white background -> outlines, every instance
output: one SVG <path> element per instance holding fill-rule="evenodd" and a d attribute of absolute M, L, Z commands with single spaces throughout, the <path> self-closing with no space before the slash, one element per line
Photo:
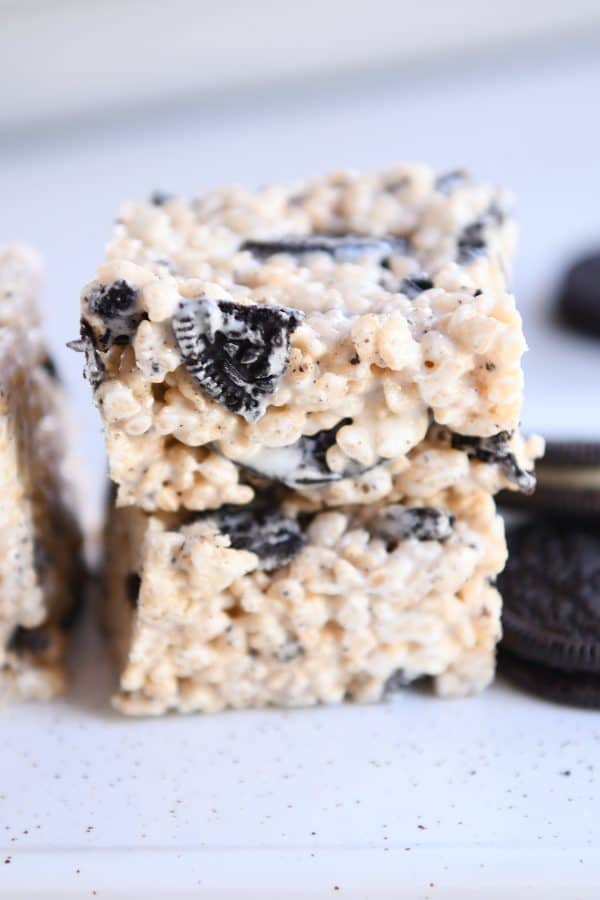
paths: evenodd
<path fill-rule="evenodd" d="M 597 714 L 553 707 L 500 685 L 473 701 L 443 702 L 409 691 L 382 707 L 236 714 L 132 723 L 109 713 L 106 703 L 112 675 L 91 624 L 77 644 L 77 677 L 70 697 L 44 707 L 16 707 L 2 713 L 3 741 L 0 756 L 0 839 L 7 864 L 0 863 L 0 896 L 110 897 L 301 898 L 497 897 L 596 898 L 600 895 L 599 801 L 600 719 Z M 521 241 L 514 282 L 528 333 L 526 427 L 551 435 L 599 436 L 599 341 L 564 333 L 552 319 L 552 302 L 563 267 L 579 250 L 600 245 L 600 116 L 600 41 L 583 4 L 524 4 L 522 18 L 505 2 L 506 20 L 523 24 L 519 42 L 506 42 L 488 5 L 437 4 L 465 35 L 439 53 L 400 6 L 383 30 L 375 1 L 362 14 L 379 25 L 377 35 L 328 41 L 335 66 L 301 65 L 323 18 L 307 4 L 299 71 L 271 80 L 267 69 L 243 68 L 243 88 L 227 32 L 212 21 L 211 59 L 230 57 L 237 75 L 210 92 L 211 74 L 156 67 L 154 83 L 142 77 L 133 92 L 122 82 L 117 103 L 114 84 L 135 65 L 112 50 L 101 28 L 121 32 L 107 2 L 98 29 L 83 30 L 81 4 L 59 3 L 71 10 L 60 45 L 52 16 L 36 32 L 35 55 L 19 57 L 19 32 L 11 31 L 11 52 L 0 59 L 0 242 L 17 238 L 33 242 L 47 257 L 47 285 L 44 312 L 49 334 L 74 399 L 83 439 L 91 505 L 103 487 L 103 456 L 97 421 L 77 358 L 63 347 L 77 332 L 79 287 L 91 277 L 121 199 L 145 196 L 154 188 L 193 193 L 230 180 L 251 184 L 301 176 L 341 165 L 370 168 L 401 159 L 424 159 L 443 169 L 465 164 L 481 176 L 510 185 L 518 195 Z M 260 17 L 269 4 L 243 5 L 249 43 L 244 52 L 269 59 L 278 35 L 291 39 L 282 23 Z M 157 11 L 163 4 L 147 4 L 136 20 L 140 42 L 122 41 L 146 73 L 152 68 L 140 49 L 152 45 L 158 20 L 171 56 L 178 18 L 169 32 Z M 427 22 L 438 22 L 431 3 L 418 4 Z M 48 11 L 54 4 L 23 3 L 20 9 Z M 88 70 L 106 74 L 106 92 Z M 416 62 L 402 47 L 423 47 Z M 556 30 L 558 12 L 574 21 Z M 356 27 L 336 18 L 342 36 Z M 336 4 L 320 4 L 329 22 Z M 63 68 L 48 64 L 48 46 Z M 256 31 L 270 38 L 261 47 Z M 354 53 L 362 67 L 349 66 Z"/>
<path fill-rule="evenodd" d="M 101 110 L 181 96 L 195 96 L 242 85 L 258 85 L 270 79 L 311 76 L 317 78 L 397 63 L 435 65 L 435 56 L 467 53 L 483 57 L 493 48 L 554 38 L 572 40 L 600 29 L 600 7 L 597 0 L 502 0 L 501 4 L 477 0 L 313 0 L 290 2 L 278 0 L 45 0 L 0 0 L 0 64 L 10 87 L 0 108 L 0 122 L 11 124 L 53 120 L 56 116 Z"/>

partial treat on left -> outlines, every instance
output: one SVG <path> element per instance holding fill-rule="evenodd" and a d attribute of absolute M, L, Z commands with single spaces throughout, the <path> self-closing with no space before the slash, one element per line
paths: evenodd
<path fill-rule="evenodd" d="M 67 442 L 69 431 L 64 393 L 54 365 L 43 343 L 37 306 L 41 270 L 39 260 L 31 250 L 20 246 L 0 247 L 0 703 L 18 699 L 47 699 L 62 691 L 65 680 L 63 664 L 66 630 L 74 615 L 82 587 L 82 539 L 77 516 L 74 487 L 67 469 L 72 470 Z"/>

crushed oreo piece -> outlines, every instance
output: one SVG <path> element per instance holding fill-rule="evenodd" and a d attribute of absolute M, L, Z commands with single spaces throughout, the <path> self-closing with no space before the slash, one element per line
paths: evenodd
<path fill-rule="evenodd" d="M 185 367 L 210 397 L 251 422 L 256 422 L 264 413 L 268 398 L 276 389 L 288 363 L 291 333 L 296 329 L 302 318 L 302 312 L 288 308 L 257 305 L 244 305 L 226 300 L 216 300 L 203 296 L 182 301 L 172 318 L 172 327 Z"/>
<path fill-rule="evenodd" d="M 131 572 L 126 577 L 126 595 L 129 603 L 133 609 L 137 609 L 140 589 L 141 587 L 141 576 L 136 572 Z"/>
<path fill-rule="evenodd" d="M 600 517 L 600 480 L 598 476 L 600 469 L 600 442 L 591 441 L 547 441 L 543 458 L 536 461 L 536 490 L 533 498 L 524 498 L 512 491 L 504 491 L 499 495 L 498 502 L 503 505 L 544 513 L 550 513 L 561 516 L 569 515 L 577 518 Z"/>
<path fill-rule="evenodd" d="M 16 653 L 21 653 L 25 652 L 33 654 L 43 653 L 49 648 L 50 644 L 49 638 L 45 630 L 41 628 L 26 628 L 22 626 L 17 626 L 13 632 L 8 642 L 7 647 L 8 650 Z"/>
<path fill-rule="evenodd" d="M 402 689 L 410 684 L 414 679 L 407 676 L 403 669 L 399 668 L 392 673 L 386 680 L 383 687 L 383 696 L 385 697 Z"/>
<path fill-rule="evenodd" d="M 124 279 L 116 281 L 109 285 L 103 284 L 96 284 L 84 298 L 90 310 L 102 320 L 107 326 L 106 330 L 98 340 L 99 350 L 106 351 L 113 344 L 128 344 L 144 315 L 135 312 L 139 290 L 131 286 Z"/>
<path fill-rule="evenodd" d="M 326 458 L 327 451 L 335 444 L 337 434 L 342 427 L 352 424 L 352 418 L 345 418 L 330 429 L 324 429 L 311 436 L 303 436 L 299 442 L 302 459 L 291 480 L 297 485 L 305 485 L 315 483 L 322 483 L 347 477 L 361 470 L 360 464 L 351 462 L 345 475 L 341 472 L 332 472 L 329 468 Z"/>
<path fill-rule="evenodd" d="M 468 263 L 479 257 L 485 255 L 487 249 L 486 230 L 486 223 L 482 220 L 477 220 L 464 228 L 459 237 L 457 244 L 457 252 L 458 262 L 462 264 Z"/>
<path fill-rule="evenodd" d="M 276 653 L 276 656 L 279 662 L 288 663 L 294 660 L 304 652 L 304 648 L 298 640 L 290 636 L 287 642 L 278 649 Z"/>
<path fill-rule="evenodd" d="M 50 562 L 47 549 L 43 542 L 38 538 L 34 539 L 33 552 L 33 563 L 36 574 L 39 579 L 43 578 L 48 569 Z"/>
<path fill-rule="evenodd" d="M 105 321 L 118 318 L 129 312 L 135 307 L 138 291 L 122 279 L 116 281 L 109 285 L 103 284 L 96 284 L 84 298 L 92 311 Z"/>
<path fill-rule="evenodd" d="M 330 254 L 337 262 L 350 262 L 368 254 L 375 254 L 382 260 L 394 254 L 407 254 L 408 242 L 405 238 L 394 236 L 378 238 L 370 236 L 354 235 L 313 234 L 304 236 L 290 235 L 278 239 L 256 240 L 246 240 L 239 249 L 249 251 L 256 257 L 263 260 L 275 255 L 284 253 L 296 256 L 320 252 Z"/>
<path fill-rule="evenodd" d="M 57 366 L 53 358 L 49 354 L 48 353 L 43 361 L 42 360 L 41 366 L 52 379 L 58 382 L 62 381 L 61 380 Z"/>
<path fill-rule="evenodd" d="M 165 204 L 171 200 L 175 196 L 171 193 L 159 190 L 154 190 L 150 196 L 150 204 L 157 206 L 161 206 Z"/>
<path fill-rule="evenodd" d="M 238 508 L 229 506 L 221 509 L 216 518 L 220 532 L 229 537 L 233 549 L 246 550 L 256 554 L 259 559 L 258 568 L 269 573 L 287 564 L 298 554 L 305 542 L 305 537 L 297 521 L 277 511 L 261 508 Z"/>
<path fill-rule="evenodd" d="M 486 438 L 461 435 L 454 432 L 451 437 L 451 445 L 453 449 L 464 451 L 469 457 L 484 463 L 499 465 L 508 480 L 515 484 L 523 493 L 530 494 L 534 491 L 536 483 L 535 475 L 519 466 L 513 453 L 510 448 L 510 441 L 513 433 L 509 431 L 502 431 L 494 435 Z"/>
<path fill-rule="evenodd" d="M 469 177 L 468 173 L 464 170 L 457 169 L 444 173 L 437 177 L 434 183 L 435 190 L 443 194 L 448 195 L 452 193 L 466 182 Z"/>
<path fill-rule="evenodd" d="M 395 504 L 386 507 L 379 513 L 374 523 L 374 532 L 386 542 L 388 551 L 393 551 L 402 540 L 414 538 L 420 541 L 443 541 L 449 538 L 452 533 L 454 518 L 441 510 L 430 507 L 407 507 Z"/>
<path fill-rule="evenodd" d="M 499 226 L 504 222 L 505 213 L 496 203 L 492 203 L 486 211 L 476 220 L 465 227 L 458 238 L 457 247 L 457 258 L 459 263 L 466 264 L 486 254 L 487 250 L 487 230 L 492 225 Z"/>
<path fill-rule="evenodd" d="M 303 436 L 292 445 L 276 448 L 263 448 L 257 453 L 253 454 L 246 459 L 242 458 L 232 460 L 250 472 L 293 488 L 322 484 L 358 476 L 374 466 L 364 466 L 357 462 L 349 460 L 343 471 L 332 471 L 327 464 L 326 453 L 336 442 L 336 435 L 341 428 L 352 423 L 352 418 L 344 418 L 331 428 L 322 430 L 311 436 Z"/>
<path fill-rule="evenodd" d="M 96 345 L 94 334 L 89 324 L 82 319 L 80 329 L 80 339 L 68 342 L 67 347 L 77 352 L 85 352 L 84 376 L 95 390 L 102 381 L 104 376 L 105 367 Z"/>
<path fill-rule="evenodd" d="M 419 294 L 434 287 L 434 284 L 427 274 L 423 273 L 419 273 L 403 279 L 400 285 L 400 291 L 410 299 L 414 299 Z"/>
<path fill-rule="evenodd" d="M 494 201 L 490 205 L 485 215 L 485 219 L 489 222 L 498 226 L 503 224 L 506 218 L 506 214 L 504 209 Z"/>
<path fill-rule="evenodd" d="M 386 182 L 384 186 L 386 191 L 391 192 L 401 191 L 411 185 L 412 181 L 411 177 L 408 175 L 404 175 L 392 178 L 391 180 Z"/>

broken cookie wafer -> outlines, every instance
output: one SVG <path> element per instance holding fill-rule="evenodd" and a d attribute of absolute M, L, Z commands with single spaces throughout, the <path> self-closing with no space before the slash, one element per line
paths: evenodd
<path fill-rule="evenodd" d="M 504 505 L 525 508 L 531 511 L 546 512 L 574 516 L 600 516 L 600 443 L 593 441 L 547 441 L 544 458 L 536 466 L 537 487 L 532 498 L 525 498 L 501 493 L 500 502 Z"/>
<path fill-rule="evenodd" d="M 288 365 L 290 349 L 290 335 L 301 321 L 301 315 L 293 310 L 252 305 L 244 306 L 223 300 L 217 301 L 204 296 L 181 302 L 172 319 L 173 332 L 185 366 L 209 396 L 252 423 L 262 417 L 269 397 L 276 389 Z"/>

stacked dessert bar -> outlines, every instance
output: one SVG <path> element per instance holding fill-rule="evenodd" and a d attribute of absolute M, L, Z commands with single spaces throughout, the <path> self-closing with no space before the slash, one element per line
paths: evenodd
<path fill-rule="evenodd" d="M 64 685 L 63 656 L 66 628 L 72 617 L 82 582 L 81 537 L 78 525 L 66 437 L 69 433 L 62 387 L 42 339 L 36 301 L 40 283 L 40 263 L 31 250 L 17 246 L 0 247 L 0 665 L 0 702 L 16 699 L 45 699 L 58 693 Z"/>
<path fill-rule="evenodd" d="M 105 618 L 121 673 L 115 704 L 128 714 L 268 705 L 300 705 L 344 699 L 372 700 L 399 685 L 430 675 L 439 694 L 460 695 L 481 689 L 492 679 L 502 603 L 493 582 L 505 562 L 504 534 L 492 497 L 502 486 L 530 492 L 539 441 L 519 437 L 524 337 L 506 277 L 515 236 L 505 194 L 456 172 L 437 178 L 426 166 L 404 165 L 371 176 L 342 172 L 290 187 L 218 190 L 191 201 L 159 194 L 147 203 L 124 206 L 97 277 L 83 289 L 80 349 L 85 352 L 85 370 L 103 419 L 113 489 L 107 534 Z"/>

